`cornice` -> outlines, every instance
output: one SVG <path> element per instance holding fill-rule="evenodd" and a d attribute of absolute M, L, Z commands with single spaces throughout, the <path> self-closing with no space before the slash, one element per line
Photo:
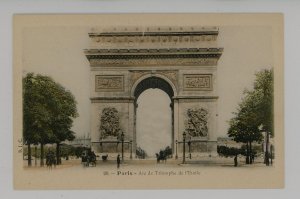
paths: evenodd
<path fill-rule="evenodd" d="M 198 52 L 205 53 L 221 53 L 223 52 L 223 48 L 150 48 L 130 49 L 125 49 L 119 48 L 121 49 L 117 49 L 113 48 L 115 49 L 84 49 L 84 53 L 87 55 L 92 54 L 127 54 L 125 53 L 131 54 L 133 53 L 142 54 L 157 53 L 155 54 L 166 53 L 170 53 L 174 54 L 179 53 L 200 53 Z"/>
<path fill-rule="evenodd" d="M 95 33 L 89 33 L 89 37 L 120 37 L 129 36 L 127 37 L 134 36 L 184 36 L 203 35 L 218 35 L 218 31 L 191 31 L 189 32 L 113 32 Z"/>
<path fill-rule="evenodd" d="M 223 52 L 223 48 L 183 48 L 179 49 L 88 49 L 84 51 L 88 60 L 95 59 L 162 59 L 167 58 L 165 59 L 172 58 L 219 58 Z"/>
<path fill-rule="evenodd" d="M 112 27 L 103 29 L 103 28 L 97 30 L 97 28 L 93 28 L 91 33 L 90 31 L 89 36 L 90 37 L 109 37 L 140 36 L 182 36 L 203 35 L 218 35 L 219 31 L 219 28 L 214 26 L 210 27 L 206 26 L 179 26 L 181 27 L 173 26 L 150 26 L 148 27 Z"/>

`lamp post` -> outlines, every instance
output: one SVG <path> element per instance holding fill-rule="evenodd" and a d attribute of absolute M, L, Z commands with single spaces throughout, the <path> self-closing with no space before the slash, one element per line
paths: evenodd
<path fill-rule="evenodd" d="M 124 160 L 124 132 L 122 131 L 121 135 L 122 149 L 122 163 Z"/>
<path fill-rule="evenodd" d="M 265 141 L 265 152 L 264 163 L 267 165 L 265 166 L 269 166 L 269 132 L 266 131 L 265 134 L 266 132 Z M 262 133 L 263 131 L 263 124 L 261 124 L 258 128 Z"/>
<path fill-rule="evenodd" d="M 175 159 L 178 159 L 177 147 L 178 141 L 176 139 L 175 144 L 176 144 L 175 151 L 176 149 Z"/>
<path fill-rule="evenodd" d="M 189 159 L 191 159 L 191 136 L 188 142 L 189 152 Z"/>
<path fill-rule="evenodd" d="M 270 163 L 272 166 L 273 162 L 273 146 L 271 143 L 270 148 L 270 159 L 271 159 Z"/>
<path fill-rule="evenodd" d="M 130 148 L 131 146 L 130 151 L 130 159 L 132 159 L 132 140 L 130 140 Z"/>
<path fill-rule="evenodd" d="M 185 164 L 185 144 L 186 134 L 184 130 L 183 135 L 183 160 L 182 164 Z"/>
<path fill-rule="evenodd" d="M 266 145 L 265 156 L 265 160 L 266 166 L 269 166 L 269 134 L 270 133 L 266 132 Z"/>
<path fill-rule="evenodd" d="M 37 145 L 35 145 L 35 166 L 37 166 Z"/>

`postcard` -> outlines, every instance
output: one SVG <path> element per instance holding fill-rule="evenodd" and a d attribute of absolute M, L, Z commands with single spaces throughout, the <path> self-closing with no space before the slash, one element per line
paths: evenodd
<path fill-rule="evenodd" d="M 13 52 L 14 90 L 14 189 L 189 189 L 284 188 L 284 172 L 283 67 L 283 15 L 278 13 L 261 14 L 223 14 L 113 14 L 77 15 L 73 14 L 31 15 L 15 14 L 14 19 Z"/>

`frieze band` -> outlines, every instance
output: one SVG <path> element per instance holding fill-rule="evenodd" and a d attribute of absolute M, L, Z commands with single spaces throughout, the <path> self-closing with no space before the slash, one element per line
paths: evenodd
<path fill-rule="evenodd" d="M 212 74 L 188 74 L 184 75 L 184 90 L 191 90 L 195 91 L 195 90 L 199 91 L 203 91 L 212 90 Z"/>
<path fill-rule="evenodd" d="M 192 58 L 194 59 L 188 58 L 184 59 L 180 58 L 159 59 L 158 59 L 153 58 L 151 59 L 91 59 L 90 62 L 90 66 L 93 67 L 97 67 L 101 66 L 102 67 L 123 66 L 142 66 L 140 65 L 147 66 L 213 66 L 217 65 L 218 59 L 219 58 Z"/>
<path fill-rule="evenodd" d="M 123 91 L 124 89 L 124 76 L 122 75 L 96 75 L 95 78 L 95 90 L 96 92 L 115 91 Z"/>

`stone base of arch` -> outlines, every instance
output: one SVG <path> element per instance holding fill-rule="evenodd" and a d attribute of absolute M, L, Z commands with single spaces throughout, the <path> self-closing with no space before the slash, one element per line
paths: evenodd
<path fill-rule="evenodd" d="M 129 157 L 131 153 L 133 159 L 138 157 L 135 155 L 137 145 L 136 138 L 136 133 L 135 114 L 136 109 L 135 102 L 135 98 L 113 98 L 107 99 L 99 98 L 94 100 L 91 106 L 91 118 L 93 118 L 91 124 L 91 129 L 92 147 L 95 152 L 102 154 L 110 154 L 112 155 L 121 153 L 121 141 L 114 137 L 110 137 L 106 139 L 101 139 L 99 131 L 99 123 L 98 119 L 102 109 L 109 107 L 114 107 L 119 110 L 120 120 L 120 126 L 125 133 L 124 146 L 124 153 Z M 182 158 L 183 144 L 183 137 L 182 135 L 186 128 L 185 123 L 187 119 L 186 113 L 188 108 L 200 107 L 204 107 L 210 112 L 208 127 L 209 131 L 207 136 L 204 138 L 191 138 L 192 143 L 190 149 L 191 153 L 195 154 L 194 157 L 199 157 L 207 155 L 216 155 L 217 142 L 216 130 L 217 132 L 217 98 L 177 98 L 174 96 L 172 100 L 173 101 L 172 112 L 173 116 L 172 129 L 172 144 L 173 158 L 176 158 L 176 146 L 177 148 L 177 156 Z M 189 151 L 188 144 L 188 138 L 186 141 L 186 151 Z"/>

